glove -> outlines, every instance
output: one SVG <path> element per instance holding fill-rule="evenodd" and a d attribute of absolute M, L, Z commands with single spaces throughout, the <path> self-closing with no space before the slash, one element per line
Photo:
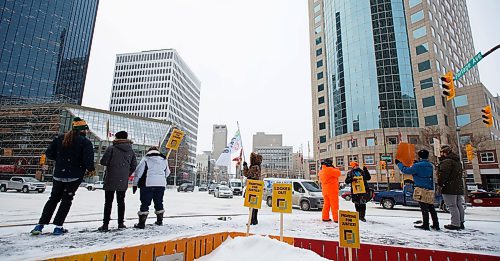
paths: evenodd
<path fill-rule="evenodd" d="M 137 190 L 137 186 L 133 186 L 132 191 L 133 189 L 133 194 L 135 194 Z"/>
<path fill-rule="evenodd" d="M 366 166 L 363 166 L 363 171 L 367 172 L 368 170 Z"/>
<path fill-rule="evenodd" d="M 246 161 L 244 161 L 243 164 L 244 167 L 248 167 L 248 165 Z"/>
<path fill-rule="evenodd" d="M 95 170 L 93 171 L 88 171 L 85 173 L 85 177 L 91 177 L 96 176 L 96 171 Z"/>
<path fill-rule="evenodd" d="M 397 159 L 395 159 L 395 163 L 398 164 L 402 162 Z"/>

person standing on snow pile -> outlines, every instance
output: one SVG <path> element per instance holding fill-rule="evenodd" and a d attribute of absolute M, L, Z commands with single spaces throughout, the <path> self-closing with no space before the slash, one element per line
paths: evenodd
<path fill-rule="evenodd" d="M 428 161 L 429 151 L 424 149 L 417 152 L 419 159 L 410 167 L 406 166 L 396 158 L 395 162 L 402 173 L 412 175 L 415 183 L 415 187 L 423 188 L 424 189 L 434 191 L 433 170 L 433 165 Z M 425 230 L 430 230 L 431 227 L 436 230 L 440 230 L 439 225 L 438 216 L 434 206 L 434 204 L 430 204 L 423 202 L 419 202 L 420 208 L 422 213 L 423 223 L 422 225 L 416 225 L 413 227 Z M 429 213 L 430 213 L 433 223 L 430 227 L 429 217 Z"/>
<path fill-rule="evenodd" d="M 326 222 L 331 221 L 329 216 L 331 210 L 332 213 L 333 221 L 338 224 L 339 197 L 339 184 L 338 179 L 341 175 L 340 170 L 334 167 L 332 159 L 325 159 L 321 165 L 321 170 L 319 173 L 319 178 L 321 183 L 323 196 L 324 200 L 324 205 L 322 211 L 322 220 Z"/>
<path fill-rule="evenodd" d="M 451 224 L 443 226 L 447 229 L 452 230 L 457 230 L 464 229 L 464 217 L 465 215 L 463 206 L 464 200 L 463 193 L 464 195 L 464 188 L 462 174 L 462 166 L 459 157 L 454 153 L 449 145 L 442 145 L 440 151 L 441 158 L 439 158 L 440 162 L 438 170 L 438 186 L 440 187 L 441 193 L 445 203 L 449 208 L 451 216 Z"/>
<path fill-rule="evenodd" d="M 125 196 L 128 185 L 128 179 L 135 169 L 137 165 L 136 157 L 132 147 L 132 141 L 128 140 L 128 133 L 124 131 L 120 131 L 115 134 L 115 138 L 112 145 L 108 147 L 100 161 L 101 165 L 106 166 L 106 173 L 104 177 L 104 184 L 103 188 L 105 192 L 105 197 L 103 225 L 97 229 L 102 232 L 110 231 L 108 227 L 110 219 L 114 195 L 116 192 L 118 211 L 118 229 L 126 228 L 124 223 L 125 205 Z"/>
<path fill-rule="evenodd" d="M 95 176 L 94 157 L 94 149 L 90 140 L 85 137 L 89 128 L 86 122 L 80 118 L 76 117 L 72 123 L 72 129 L 66 133 L 58 136 L 51 142 L 45 153 L 47 158 L 56 161 L 53 178 L 53 185 L 51 194 L 43 209 L 39 222 L 31 232 L 32 235 L 40 235 L 44 226 L 49 224 L 53 214 L 59 202 L 61 202 L 53 222 L 56 226 L 53 231 L 53 235 L 61 235 L 67 232 L 63 227 L 64 222 L 70 210 L 75 193 L 82 181 L 87 171 L 88 176 Z"/>
<path fill-rule="evenodd" d="M 140 188 L 140 200 L 141 202 L 140 211 L 138 212 L 139 222 L 133 226 L 136 228 L 144 229 L 146 220 L 149 213 L 149 207 L 152 200 L 154 203 L 155 213 L 157 217 L 155 224 L 161 226 L 163 223 L 164 208 L 163 203 L 163 198 L 166 185 L 166 178 L 170 175 L 170 171 L 166 157 L 166 156 L 160 153 L 157 147 L 150 147 L 145 155 L 138 165 L 135 171 L 135 175 L 133 183 L 133 191 L 134 195 L 138 187 Z"/>
<path fill-rule="evenodd" d="M 250 156 L 250 168 L 246 162 L 243 162 L 243 173 L 246 178 L 252 180 L 260 180 L 261 178 L 261 170 L 262 156 L 256 153 L 252 152 Z M 257 225 L 258 223 L 257 215 L 258 213 L 258 209 L 252 209 L 252 216 L 250 225 Z"/>
<path fill-rule="evenodd" d="M 359 168 L 359 164 L 356 162 L 351 162 L 350 165 L 352 169 L 348 173 L 345 180 L 345 184 L 351 184 L 351 199 L 355 206 L 356 211 L 359 213 L 359 220 L 366 222 L 365 216 L 366 214 L 366 202 L 371 201 L 371 192 L 368 186 L 367 181 L 371 179 L 371 176 L 367 168 L 365 167 L 362 169 Z M 361 179 L 364 186 L 365 192 L 363 193 L 355 193 L 354 189 L 354 183 L 353 185 L 355 179 Z"/>

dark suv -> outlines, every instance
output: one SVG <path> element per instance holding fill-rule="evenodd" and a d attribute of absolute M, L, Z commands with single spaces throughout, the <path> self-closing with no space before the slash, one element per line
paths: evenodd
<path fill-rule="evenodd" d="M 184 183 L 180 185 L 177 189 L 178 192 L 189 192 L 187 191 L 193 192 L 194 190 L 194 185 L 191 183 Z"/>

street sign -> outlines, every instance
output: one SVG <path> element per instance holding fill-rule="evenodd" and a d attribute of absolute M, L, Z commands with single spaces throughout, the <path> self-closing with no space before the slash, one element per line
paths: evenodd
<path fill-rule="evenodd" d="M 248 178 L 245 193 L 245 197 L 244 206 L 247 207 L 256 209 L 260 209 L 261 208 L 262 198 L 264 183 L 263 181 L 255 180 L 249 180 Z"/>
<path fill-rule="evenodd" d="M 483 59 L 483 56 L 481 52 L 480 52 L 474 56 L 467 64 L 465 64 L 463 68 L 459 70 L 459 72 L 455 74 L 454 81 L 455 79 L 455 81 L 459 79 L 467 72 L 476 65 L 479 61 Z"/>
<path fill-rule="evenodd" d="M 346 211 L 340 210 L 339 213 L 339 228 L 340 246 L 346 248 L 360 248 L 359 222 L 359 217 L 357 212 Z"/>
<path fill-rule="evenodd" d="M 178 150 L 179 147 L 182 140 L 184 136 L 184 132 L 178 129 L 173 129 L 173 130 L 168 141 L 166 146 L 168 150 L 169 149 Z"/>
<path fill-rule="evenodd" d="M 272 200 L 272 212 L 288 213 L 292 213 L 292 184 L 284 184 L 274 183 L 273 185 Z"/>

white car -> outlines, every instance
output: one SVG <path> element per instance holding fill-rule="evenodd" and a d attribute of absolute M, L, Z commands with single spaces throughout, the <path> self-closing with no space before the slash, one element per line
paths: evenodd
<path fill-rule="evenodd" d="M 223 185 L 219 186 L 214 190 L 214 197 L 220 198 L 221 197 L 233 198 L 233 193 L 231 189 L 227 186 Z"/>
<path fill-rule="evenodd" d="M 92 184 L 92 183 L 87 184 L 87 188 L 89 191 L 93 191 L 97 189 L 103 189 L 104 181 L 98 181 Z"/>

